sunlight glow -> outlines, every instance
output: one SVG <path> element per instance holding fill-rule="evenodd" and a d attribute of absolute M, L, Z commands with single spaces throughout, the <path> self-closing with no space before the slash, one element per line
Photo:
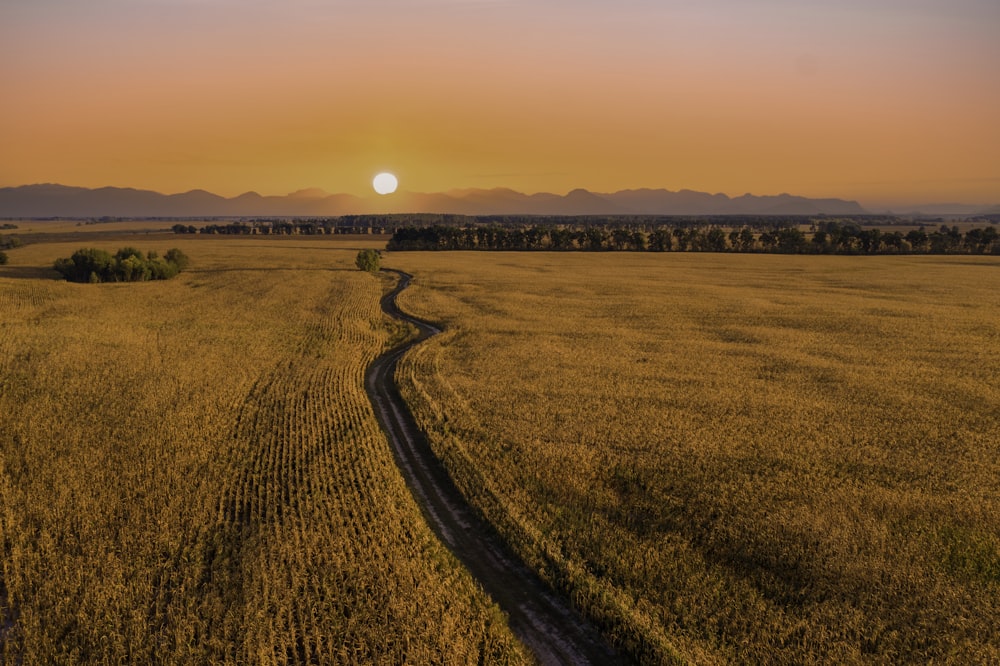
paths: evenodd
<path fill-rule="evenodd" d="M 392 173 L 384 172 L 375 176 L 372 183 L 374 189 L 378 194 L 383 195 L 391 194 L 396 191 L 398 184 L 398 179 Z"/>

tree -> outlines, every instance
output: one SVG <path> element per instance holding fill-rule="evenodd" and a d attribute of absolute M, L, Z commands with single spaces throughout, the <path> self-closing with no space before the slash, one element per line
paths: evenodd
<path fill-rule="evenodd" d="M 163 259 L 154 252 L 145 255 L 137 249 L 125 247 L 121 249 L 113 256 L 103 250 L 91 248 L 77 250 L 70 258 L 59 258 L 54 263 L 54 268 L 69 281 L 84 283 L 120 282 L 134 282 L 172 278 L 189 264 L 186 255 L 176 248 L 169 250 Z"/>
<path fill-rule="evenodd" d="M 863 253 L 868 254 L 878 253 L 882 244 L 882 235 L 878 228 L 864 229 L 858 235 L 859 242 Z"/>
<path fill-rule="evenodd" d="M 689 237 L 684 228 L 678 227 L 674 227 L 672 233 L 677 240 L 678 250 L 681 251 L 686 251 L 688 246 Z"/>
<path fill-rule="evenodd" d="M 988 253 L 992 247 L 994 247 L 998 239 L 998 234 L 995 228 L 990 227 L 984 228 L 977 228 L 969 230 L 965 235 L 965 243 L 967 248 L 972 251 L 980 253 Z"/>
<path fill-rule="evenodd" d="M 8 263 L 8 255 L 0 250 L 0 265 L 4 265 Z"/>
<path fill-rule="evenodd" d="M 739 249 L 744 252 L 748 252 L 752 250 L 756 240 L 753 230 L 747 226 L 742 226 L 738 234 Z"/>
<path fill-rule="evenodd" d="M 591 227 L 585 230 L 585 236 L 588 249 L 595 251 L 599 251 L 605 249 L 605 241 L 607 240 L 608 234 L 602 229 Z"/>
<path fill-rule="evenodd" d="M 150 279 L 151 272 L 146 262 L 141 255 L 129 254 L 129 255 L 119 259 L 116 274 L 123 282 L 131 282 L 146 281 Z"/>
<path fill-rule="evenodd" d="M 647 237 L 645 233 L 637 230 L 632 233 L 631 240 L 633 249 L 637 251 L 645 251 L 647 248 Z"/>
<path fill-rule="evenodd" d="M 570 250 L 574 248 L 573 232 L 568 229 L 562 228 L 556 228 L 551 230 L 550 235 L 550 245 L 553 250 Z"/>
<path fill-rule="evenodd" d="M 380 270 L 380 255 L 376 250 L 366 249 L 358 252 L 356 259 L 356 265 L 361 270 L 374 273 Z"/>
<path fill-rule="evenodd" d="M 717 227 L 711 227 L 707 232 L 705 236 L 705 249 L 709 251 L 722 252 L 727 249 L 726 239 L 726 235 L 723 230 Z"/>
<path fill-rule="evenodd" d="M 824 253 L 829 252 L 828 232 L 820 230 L 814 233 L 812 240 L 813 247 L 817 252 Z"/>
<path fill-rule="evenodd" d="M 775 241 L 780 252 L 787 253 L 798 253 L 806 250 L 806 242 L 804 233 L 796 227 L 788 227 L 778 229 L 774 231 Z"/>
<path fill-rule="evenodd" d="M 912 248 L 917 251 L 926 251 L 929 239 L 927 234 L 922 227 L 918 230 L 912 230 L 907 233 L 904 239 L 909 242 Z"/>
<path fill-rule="evenodd" d="M 630 233 L 627 229 L 619 227 L 613 230 L 611 236 L 612 241 L 615 250 L 621 251 L 627 248 L 631 237 Z"/>
<path fill-rule="evenodd" d="M 109 281 L 113 279 L 115 259 L 108 253 L 102 250 L 94 248 L 79 249 L 68 259 L 62 258 L 55 261 L 54 268 L 62 274 L 69 281 L 85 283 Z"/>
<path fill-rule="evenodd" d="M 663 252 L 671 250 L 672 241 L 669 229 L 663 228 L 661 227 L 654 230 L 649 236 L 649 249 L 658 252 Z"/>
<path fill-rule="evenodd" d="M 165 253 L 164 258 L 167 263 L 175 266 L 177 272 L 181 271 L 187 268 L 190 262 L 189 257 L 178 248 L 172 248 Z"/>
<path fill-rule="evenodd" d="M 6 235 L 0 235 L 0 249 L 14 249 L 20 247 L 23 243 L 18 237 Z"/>
<path fill-rule="evenodd" d="M 151 252 L 147 264 L 150 279 L 157 280 L 169 279 L 175 276 L 181 269 L 176 263 L 172 263 L 163 258 L 152 256 L 154 253 Z"/>

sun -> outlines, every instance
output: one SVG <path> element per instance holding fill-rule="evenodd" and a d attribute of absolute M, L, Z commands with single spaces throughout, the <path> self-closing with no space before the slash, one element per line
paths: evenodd
<path fill-rule="evenodd" d="M 390 194 L 396 191 L 398 184 L 398 179 L 391 173 L 387 172 L 383 172 L 376 175 L 372 182 L 373 187 L 376 192 L 381 195 L 385 195 Z"/>

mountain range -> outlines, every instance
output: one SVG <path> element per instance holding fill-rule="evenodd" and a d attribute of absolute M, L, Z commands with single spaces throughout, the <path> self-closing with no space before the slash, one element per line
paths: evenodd
<path fill-rule="evenodd" d="M 53 217 L 146 217 L 191 218 L 197 217 L 334 216 L 353 214 L 418 213 L 444 213 L 474 215 L 616 215 L 640 214 L 661 215 L 852 215 L 868 213 L 857 202 L 838 199 L 814 199 L 784 194 L 769 196 L 744 195 L 736 197 L 685 190 L 647 189 L 625 190 L 612 193 L 596 193 L 579 188 L 564 195 L 547 193 L 525 194 L 506 188 L 453 190 L 443 193 L 421 193 L 399 192 L 386 196 L 359 197 L 346 194 L 331 194 L 319 189 L 302 190 L 283 196 L 263 196 L 255 192 L 227 198 L 202 190 L 167 195 L 148 190 L 108 187 L 93 189 L 52 184 L 0 188 L 0 218 Z"/>

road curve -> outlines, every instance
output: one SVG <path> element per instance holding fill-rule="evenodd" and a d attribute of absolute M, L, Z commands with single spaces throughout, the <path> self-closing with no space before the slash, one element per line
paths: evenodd
<path fill-rule="evenodd" d="M 399 275 L 399 284 L 381 300 L 381 308 L 390 316 L 408 322 L 420 330 L 417 338 L 387 352 L 375 360 L 366 371 L 365 388 L 377 416 L 392 446 L 396 460 L 412 492 L 434 532 L 468 569 L 486 591 L 507 614 L 511 629 L 541 664 L 623 664 L 629 662 L 607 645 L 596 628 L 565 601 L 557 596 L 497 538 L 492 527 L 482 520 L 466 502 L 421 433 L 400 394 L 394 378 L 397 361 L 414 345 L 442 331 L 438 327 L 403 313 L 396 304 L 396 296 L 408 286 L 412 276 L 400 271 L 390 271 Z"/>

